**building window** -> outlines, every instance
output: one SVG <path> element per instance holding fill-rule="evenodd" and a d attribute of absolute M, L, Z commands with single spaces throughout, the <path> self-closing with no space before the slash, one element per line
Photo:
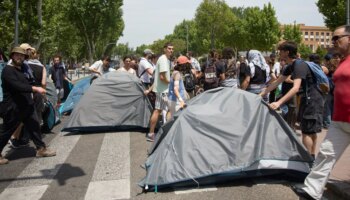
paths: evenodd
<path fill-rule="evenodd" d="M 328 36 L 331 34 L 328 32 L 325 34 Z"/>
<path fill-rule="evenodd" d="M 321 32 L 321 35 L 324 36 L 324 32 Z"/>
<path fill-rule="evenodd" d="M 308 35 L 308 32 L 303 33 L 306 35 Z"/>
<path fill-rule="evenodd" d="M 310 32 L 310 35 L 314 35 L 313 32 Z"/>
<path fill-rule="evenodd" d="M 305 38 L 305 41 L 308 41 L 308 38 Z"/>

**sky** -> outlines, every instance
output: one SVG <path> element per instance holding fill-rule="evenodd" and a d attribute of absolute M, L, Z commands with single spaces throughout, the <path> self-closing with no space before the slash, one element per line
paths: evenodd
<path fill-rule="evenodd" d="M 128 43 L 130 47 L 135 48 L 143 44 L 151 44 L 156 40 L 165 38 L 164 36 L 172 33 L 175 26 L 185 20 L 190 20 L 194 18 L 196 11 L 202 0 L 124 0 L 123 11 L 123 18 L 125 25 L 123 36 L 119 38 L 118 43 Z M 315 4 L 317 0 L 226 0 L 226 3 L 230 6 L 241 7 L 258 6 L 262 8 L 264 4 L 270 2 L 275 9 L 277 19 L 280 23 L 285 24 L 302 23 L 309 26 L 324 26 L 323 17 L 318 11 L 318 7 Z"/>

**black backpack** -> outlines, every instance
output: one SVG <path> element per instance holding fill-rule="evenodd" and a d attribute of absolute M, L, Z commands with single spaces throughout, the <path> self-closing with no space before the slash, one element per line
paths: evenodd
<path fill-rule="evenodd" d="M 216 74 L 216 63 L 214 62 L 210 62 L 210 64 L 207 63 L 207 65 L 204 71 L 204 83 L 206 86 L 206 88 L 210 88 L 209 89 L 218 87 L 219 80 Z"/>
<path fill-rule="evenodd" d="M 188 92 L 192 92 L 195 88 L 195 81 L 192 73 L 190 71 L 188 74 L 187 72 L 184 76 L 183 81 L 185 89 Z"/>

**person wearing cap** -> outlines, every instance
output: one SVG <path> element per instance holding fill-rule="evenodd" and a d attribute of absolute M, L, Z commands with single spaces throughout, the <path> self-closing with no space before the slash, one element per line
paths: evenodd
<path fill-rule="evenodd" d="M 152 81 L 151 81 L 154 70 L 153 66 L 150 60 L 150 59 L 154 53 L 149 49 L 145 49 L 143 53 L 143 57 L 141 57 L 138 67 L 138 76 L 139 76 L 141 81 L 144 85 L 147 90 L 151 85 L 152 83 Z"/>
<path fill-rule="evenodd" d="M 172 117 L 177 110 L 184 108 L 186 99 L 185 96 L 185 89 L 182 76 L 183 77 L 185 73 L 191 73 L 191 64 L 189 59 L 185 56 L 179 56 L 177 60 L 170 81 L 169 86 L 168 101 L 168 105 L 170 117 Z"/>
<path fill-rule="evenodd" d="M 1 76 L 3 92 L 4 95 L 2 112 L 3 116 L 3 131 L 0 136 L 0 153 L 6 145 L 14 131 L 16 130 L 20 123 L 23 123 L 27 130 L 37 149 L 36 156 L 41 157 L 55 156 L 56 152 L 47 149 L 46 146 L 41 137 L 41 131 L 40 126 L 34 105 L 33 96 L 32 98 L 33 93 L 38 93 L 45 94 L 46 90 L 40 87 L 30 85 L 30 84 L 26 76 L 22 71 L 23 63 L 25 58 L 28 57 L 25 50 L 19 47 L 15 47 L 11 52 L 11 56 L 12 61 L 11 64 L 6 65 L 2 72 Z M 9 161 L 0 154 L 0 158 L 0 164 L 5 164 Z"/>
<path fill-rule="evenodd" d="M 32 72 L 34 79 L 35 80 L 31 82 L 31 85 L 41 87 L 45 89 L 46 87 L 46 78 L 47 76 L 46 69 L 42 63 L 38 60 L 38 55 L 35 49 L 31 47 L 27 47 L 27 49 L 31 49 L 26 51 L 29 57 L 29 58 L 26 63 L 30 68 Z M 16 149 L 22 147 L 27 146 L 29 145 L 29 141 L 25 130 L 23 133 L 21 128 L 23 124 L 22 123 L 11 138 L 9 142 L 12 148 Z M 42 124 L 42 113 L 44 110 L 45 106 L 44 101 L 45 103 L 45 96 L 39 93 L 34 93 L 33 98 L 38 117 L 39 122 Z M 20 47 L 22 46 L 26 47 L 27 46 L 22 44 Z"/>

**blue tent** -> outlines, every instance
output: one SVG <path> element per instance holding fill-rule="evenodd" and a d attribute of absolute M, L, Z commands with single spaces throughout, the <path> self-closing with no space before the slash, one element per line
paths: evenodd
<path fill-rule="evenodd" d="M 84 94 L 89 87 L 90 87 L 90 82 L 91 78 L 90 75 L 79 80 L 75 83 L 73 88 L 70 92 L 67 98 L 63 104 L 61 104 L 59 111 L 60 114 L 67 113 L 71 112 L 80 100 L 80 99 Z"/>

